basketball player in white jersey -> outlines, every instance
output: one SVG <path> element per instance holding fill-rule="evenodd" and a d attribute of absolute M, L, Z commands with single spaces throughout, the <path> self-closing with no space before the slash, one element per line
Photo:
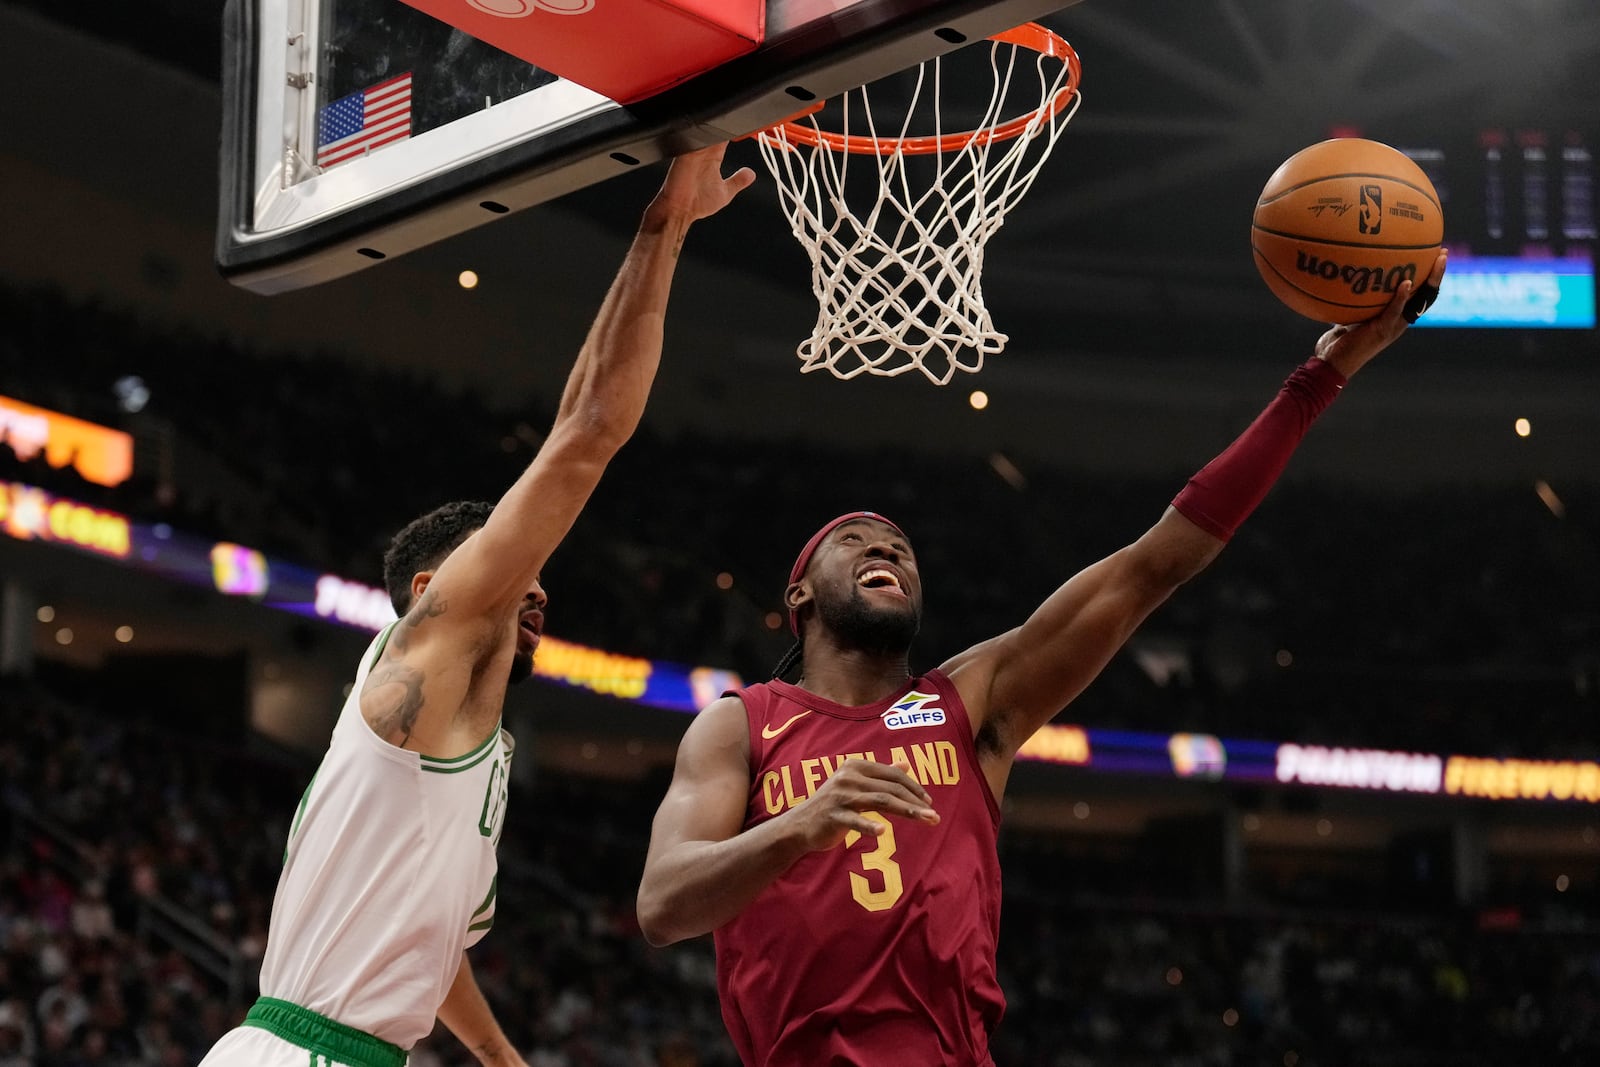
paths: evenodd
<path fill-rule="evenodd" d="M 385 580 L 400 618 L 372 641 L 323 759 L 294 816 L 273 908 L 258 1000 L 241 1026 L 224 1036 L 201 1063 L 213 1067 L 403 1067 L 410 1048 L 440 1021 L 485 1064 L 526 1065 L 493 1017 L 464 952 L 493 924 L 496 892 L 496 848 L 502 828 L 513 741 L 499 725 L 507 684 L 530 675 L 547 603 L 538 573 L 575 520 L 607 464 L 636 428 L 659 362 L 666 303 L 679 252 L 691 222 L 717 212 L 755 179 L 748 167 L 722 178 L 722 145 L 676 159 L 651 205 L 570 374 L 553 427 L 537 457 L 496 505 L 452 504 L 416 520 L 397 536 L 385 559 Z"/>

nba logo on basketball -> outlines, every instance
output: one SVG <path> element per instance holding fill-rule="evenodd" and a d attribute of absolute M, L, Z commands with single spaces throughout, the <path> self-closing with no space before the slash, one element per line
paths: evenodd
<path fill-rule="evenodd" d="M 1379 234 L 1382 224 L 1382 187 L 1375 184 L 1361 185 L 1360 198 L 1359 233 L 1364 234 Z"/>

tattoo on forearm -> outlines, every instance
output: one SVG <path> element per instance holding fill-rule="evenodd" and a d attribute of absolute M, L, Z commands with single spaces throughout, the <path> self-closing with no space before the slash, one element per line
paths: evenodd
<path fill-rule="evenodd" d="M 369 706 L 375 709 L 370 721 L 375 732 L 386 739 L 399 732 L 403 735 L 398 745 L 403 748 L 409 739 L 423 704 L 422 686 L 424 679 L 424 671 L 402 663 L 382 665 L 369 675 L 365 688 L 369 698 Z"/>

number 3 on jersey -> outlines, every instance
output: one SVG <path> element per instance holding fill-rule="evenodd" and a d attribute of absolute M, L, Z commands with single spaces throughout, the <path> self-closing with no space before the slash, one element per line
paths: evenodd
<path fill-rule="evenodd" d="M 871 880 L 865 874 L 849 871 L 853 899 L 866 910 L 873 912 L 883 911 L 893 906 L 903 896 L 903 885 L 900 866 L 892 860 L 897 848 L 893 827 L 889 820 L 875 811 L 863 811 L 862 816 L 883 826 L 884 831 L 876 840 L 876 847 L 860 856 L 862 870 L 880 872 L 883 887 L 873 890 Z M 844 845 L 848 850 L 863 836 L 860 831 L 852 830 L 845 836 Z"/>

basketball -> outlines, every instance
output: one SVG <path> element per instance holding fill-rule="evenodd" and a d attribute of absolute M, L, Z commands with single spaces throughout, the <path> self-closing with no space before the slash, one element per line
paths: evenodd
<path fill-rule="evenodd" d="M 1419 166 L 1395 148 L 1367 139 L 1343 138 L 1321 142 L 1297 152 L 1278 167 L 1261 192 L 1252 220 L 1251 241 L 1255 265 L 1272 292 L 1293 311 L 1323 323 L 1348 324 L 1374 318 L 1389 302 L 1401 282 L 1425 280 L 1443 241 L 1442 214 L 1434 186 Z"/>

